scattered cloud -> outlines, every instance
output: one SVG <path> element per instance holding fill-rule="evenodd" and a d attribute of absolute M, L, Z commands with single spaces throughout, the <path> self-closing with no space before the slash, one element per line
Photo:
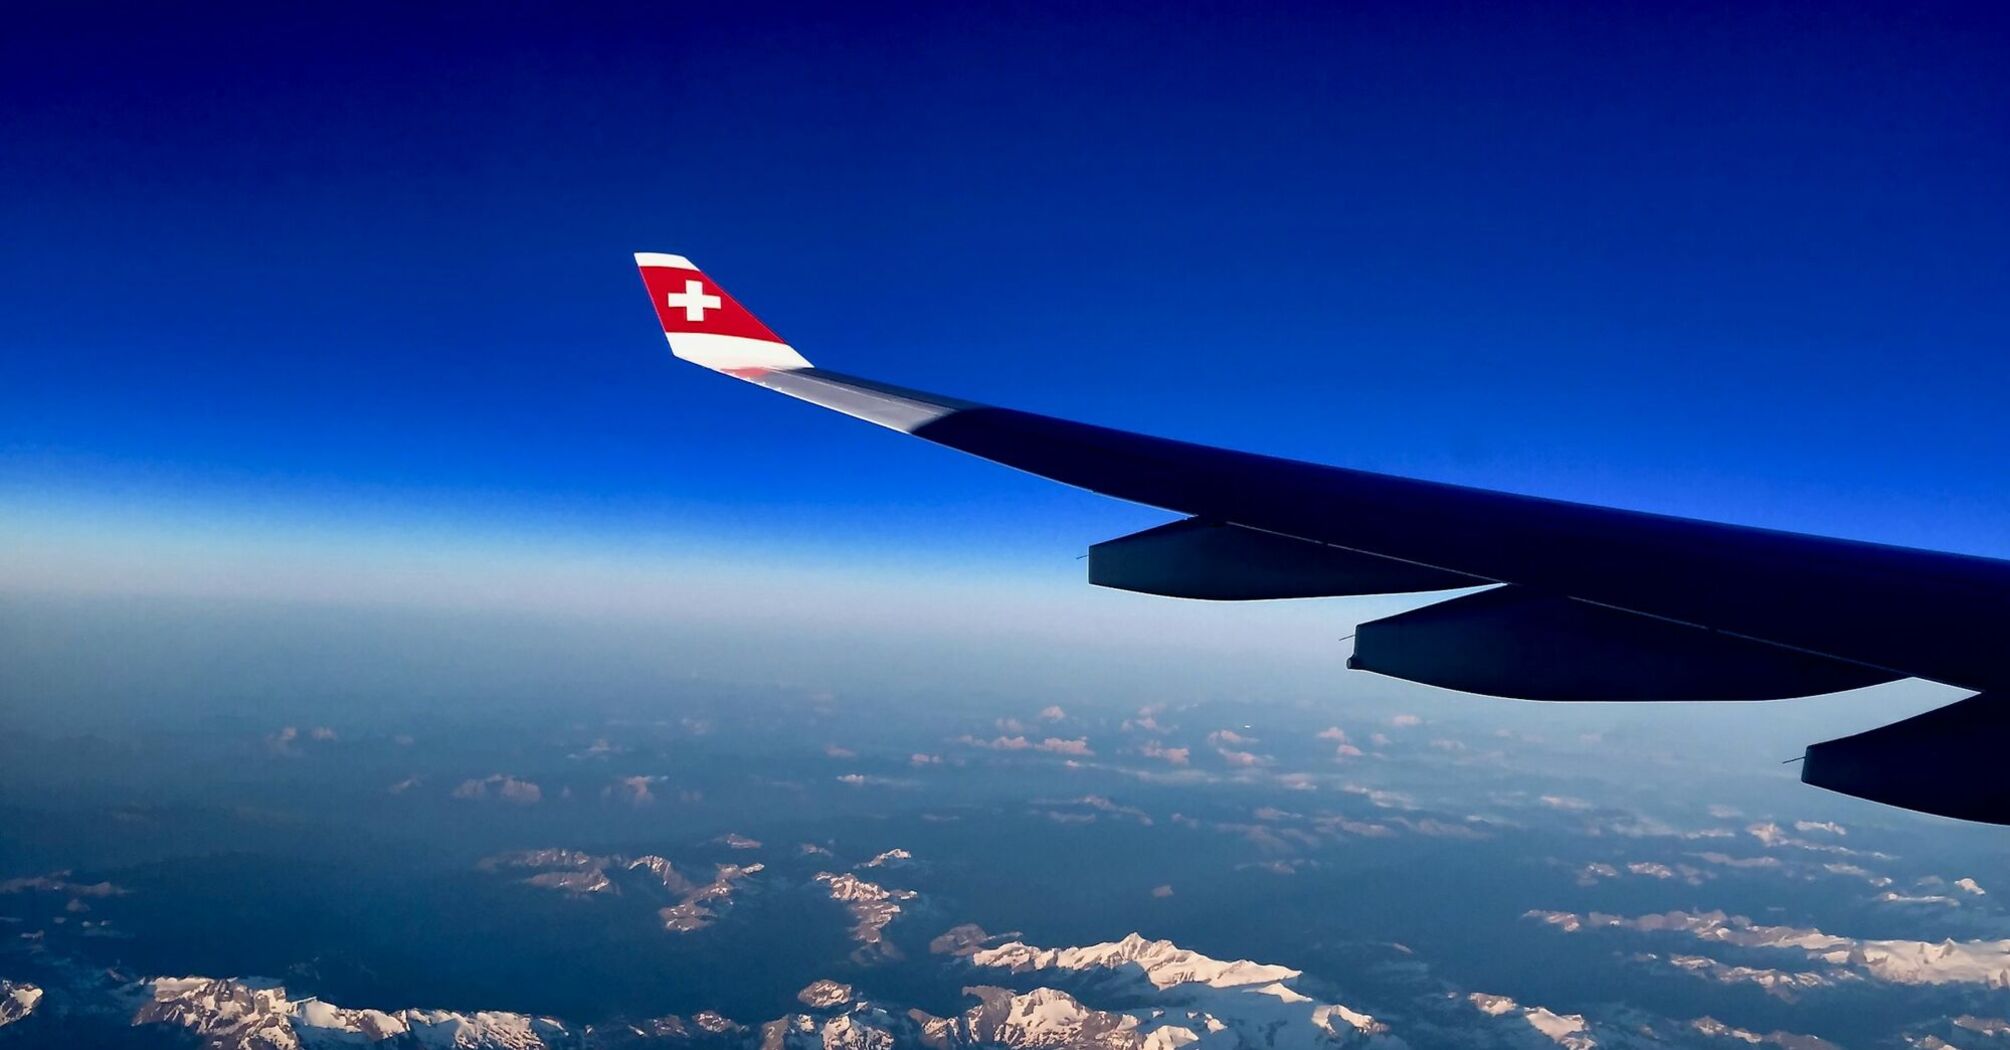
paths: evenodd
<path fill-rule="evenodd" d="M 988 741 L 966 734 L 956 738 L 953 742 L 973 747 L 995 750 L 1007 751 L 1026 750 L 1033 746 L 1025 736 L 999 736 Z"/>
<path fill-rule="evenodd" d="M 607 799 L 635 806 L 644 806 L 653 804 L 656 800 L 650 786 L 655 777 L 637 775 L 618 779 L 603 789 L 602 796 Z"/>
<path fill-rule="evenodd" d="M 451 796 L 456 799 L 469 800 L 486 800 L 493 799 L 520 805 L 534 804 L 542 800 L 543 792 L 538 784 L 506 774 L 493 774 L 485 778 L 465 780 L 452 790 Z"/>

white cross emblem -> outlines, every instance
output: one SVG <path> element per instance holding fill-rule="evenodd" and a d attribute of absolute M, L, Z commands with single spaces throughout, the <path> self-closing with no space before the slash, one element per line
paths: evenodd
<path fill-rule="evenodd" d="M 685 312 L 685 320 L 689 322 L 702 322 L 705 318 L 705 311 L 709 309 L 719 309 L 722 305 L 722 299 L 718 296 L 705 293 L 703 282 L 696 280 L 687 280 L 681 293 L 676 292 L 668 293 L 665 298 L 666 305 L 673 309 L 681 307 Z"/>

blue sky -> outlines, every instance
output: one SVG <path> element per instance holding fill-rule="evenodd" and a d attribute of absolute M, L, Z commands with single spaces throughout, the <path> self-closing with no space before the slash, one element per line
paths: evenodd
<path fill-rule="evenodd" d="M 687 253 L 817 363 L 926 389 L 1197 440 L 1488 487 L 2010 557 L 2010 305 L 2010 86 L 2003 15 L 1980 9 L 1623 6 L 1507 11 L 1491 5 L 1042 7 L 606 7 L 591 14 L 476 4 L 369 18 L 339 7 L 234 12 L 47 4 L 14 16 L 0 46 L 0 241 L 0 529 L 67 550 L 37 581 L 92 580 L 200 532 L 223 564 L 244 535 L 360 546 L 548 542 L 615 553 L 661 543 L 726 573 L 745 565 L 843 565 L 950 604 L 975 575 L 1065 580 L 1087 543 L 1161 520 L 718 379 L 668 358 L 628 258 L 637 249 Z"/>

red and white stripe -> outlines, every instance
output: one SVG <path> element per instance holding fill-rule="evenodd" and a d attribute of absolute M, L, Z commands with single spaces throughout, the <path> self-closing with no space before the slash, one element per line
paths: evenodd
<path fill-rule="evenodd" d="M 635 253 L 635 259 L 672 352 L 678 358 L 743 378 L 755 378 L 770 372 L 807 368 L 810 363 L 683 256 L 660 253 Z"/>

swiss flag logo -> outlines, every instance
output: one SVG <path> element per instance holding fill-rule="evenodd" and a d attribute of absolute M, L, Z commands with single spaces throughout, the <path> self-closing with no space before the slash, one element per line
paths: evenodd
<path fill-rule="evenodd" d="M 665 333 L 702 333 L 750 338 L 778 343 L 784 341 L 750 314 L 720 287 L 698 271 L 666 266 L 646 266 L 640 271 Z"/>

